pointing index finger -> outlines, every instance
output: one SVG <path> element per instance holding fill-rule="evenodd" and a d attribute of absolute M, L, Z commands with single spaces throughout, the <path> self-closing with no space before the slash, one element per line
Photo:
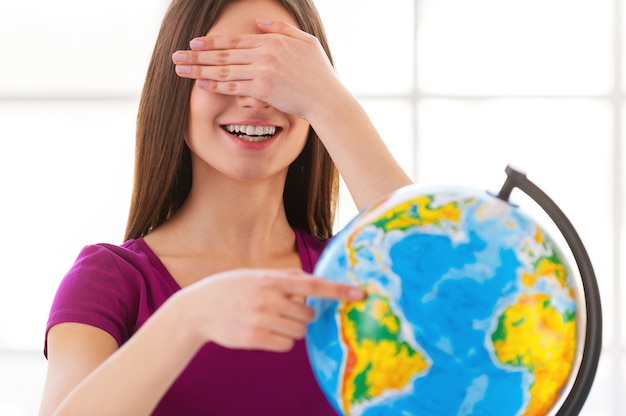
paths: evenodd
<path fill-rule="evenodd" d="M 288 279 L 286 291 L 294 295 L 300 295 L 310 297 L 318 297 L 331 299 L 355 301 L 363 300 L 366 296 L 366 292 L 362 289 L 356 286 L 340 283 L 330 281 L 321 277 L 308 276 L 298 278 Z"/>

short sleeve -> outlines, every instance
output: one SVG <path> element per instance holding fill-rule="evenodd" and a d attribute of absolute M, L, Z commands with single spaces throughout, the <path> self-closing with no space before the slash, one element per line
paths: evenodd
<path fill-rule="evenodd" d="M 97 327 L 111 334 L 121 346 L 130 337 L 137 314 L 137 289 L 133 284 L 133 279 L 123 273 L 114 253 L 103 245 L 92 245 L 84 248 L 71 268 L 60 283 L 53 301 L 46 329 L 46 337 L 43 354 L 47 355 L 47 333 L 56 324 L 68 322 L 81 323 Z"/>

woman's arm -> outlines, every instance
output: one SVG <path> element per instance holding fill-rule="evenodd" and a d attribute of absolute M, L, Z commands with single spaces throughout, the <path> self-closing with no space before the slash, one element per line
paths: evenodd
<path fill-rule="evenodd" d="M 354 97 L 342 88 L 327 91 L 332 94 L 332 99 L 327 100 L 327 105 L 320 107 L 315 113 L 311 113 L 309 120 L 330 154 L 342 176 L 355 202 L 357 209 L 361 209 L 380 197 L 401 187 L 413 183 L 392 155 L 364 110 Z"/>
<path fill-rule="evenodd" d="M 183 289 L 174 295 L 119 349 L 113 337 L 104 331 L 88 325 L 69 323 L 58 324 L 50 329 L 47 343 L 49 367 L 41 408 L 41 415 L 130 415 L 134 416 L 149 415 L 201 346 L 212 341 L 229 348 L 256 349 L 279 352 L 289 351 L 297 339 L 303 338 L 307 325 L 314 317 L 314 310 L 297 299 L 308 296 L 347 300 L 361 300 L 366 295 L 360 289 L 311 276 L 298 270 L 239 269 L 213 275 Z"/>
<path fill-rule="evenodd" d="M 259 27 L 264 31 L 271 33 L 280 33 L 298 39 L 307 46 L 299 48 L 299 55 L 307 57 L 308 68 L 295 68 L 296 82 L 303 83 L 306 94 L 301 101 L 306 106 L 301 109 L 303 117 L 309 122 L 324 144 L 342 176 L 359 211 L 378 198 L 401 187 L 413 183 L 410 178 L 394 158 L 362 106 L 340 81 L 327 59 L 323 50 L 317 39 L 283 22 L 266 22 L 260 20 Z M 287 75 L 281 74 L 284 79 Z"/>
<path fill-rule="evenodd" d="M 392 155 L 363 108 L 347 89 L 342 85 L 317 39 L 284 22 L 274 22 L 259 18 L 257 24 L 263 32 L 282 34 L 299 41 L 297 47 L 290 49 L 288 45 L 281 43 L 285 57 L 282 61 L 278 59 L 274 60 L 273 65 L 285 64 L 284 68 L 279 67 L 267 73 L 280 75 L 280 80 L 269 84 L 273 86 L 280 84 L 286 85 L 282 90 L 303 91 L 298 104 L 291 108 L 309 122 L 324 144 L 342 176 L 359 210 L 380 197 L 412 182 Z M 278 106 L 285 105 L 278 99 Z M 281 52 L 277 50 L 276 55 L 280 56 Z"/>
<path fill-rule="evenodd" d="M 149 415 L 165 392 L 193 355 L 195 347 L 173 319 L 176 314 L 174 306 L 166 304 L 119 350 L 117 342 L 110 334 L 96 327 L 75 323 L 64 323 L 56 325 L 50 329 L 47 340 L 48 360 L 48 371 L 39 415 Z"/>

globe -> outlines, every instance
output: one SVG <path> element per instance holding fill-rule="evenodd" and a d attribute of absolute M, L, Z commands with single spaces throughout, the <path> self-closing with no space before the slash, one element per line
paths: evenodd
<path fill-rule="evenodd" d="M 584 351 L 588 313 L 584 289 L 560 247 L 537 222 L 507 201 L 483 191 L 458 186 L 446 187 L 410 185 L 382 198 L 358 214 L 329 244 L 321 256 L 314 274 L 364 288 L 369 295 L 361 302 L 342 302 L 318 298 L 307 300 L 316 312 L 316 318 L 308 327 L 306 338 L 307 349 L 317 381 L 338 413 L 348 415 L 542 415 L 557 412 L 568 399 L 568 392 L 577 389 L 569 401 L 578 401 L 570 409 L 579 410 L 586 396 L 597 365 L 598 341 L 589 344 L 595 351 Z M 599 315 L 595 298 L 593 320 Z"/>

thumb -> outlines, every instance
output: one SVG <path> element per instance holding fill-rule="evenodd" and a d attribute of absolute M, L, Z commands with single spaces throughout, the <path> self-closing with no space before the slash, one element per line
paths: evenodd
<path fill-rule="evenodd" d="M 279 33 L 291 37 L 303 40 L 309 40 L 312 35 L 302 31 L 296 27 L 290 24 L 283 21 L 273 21 L 269 19 L 261 17 L 258 17 L 256 20 L 257 25 L 260 30 L 265 33 Z"/>

